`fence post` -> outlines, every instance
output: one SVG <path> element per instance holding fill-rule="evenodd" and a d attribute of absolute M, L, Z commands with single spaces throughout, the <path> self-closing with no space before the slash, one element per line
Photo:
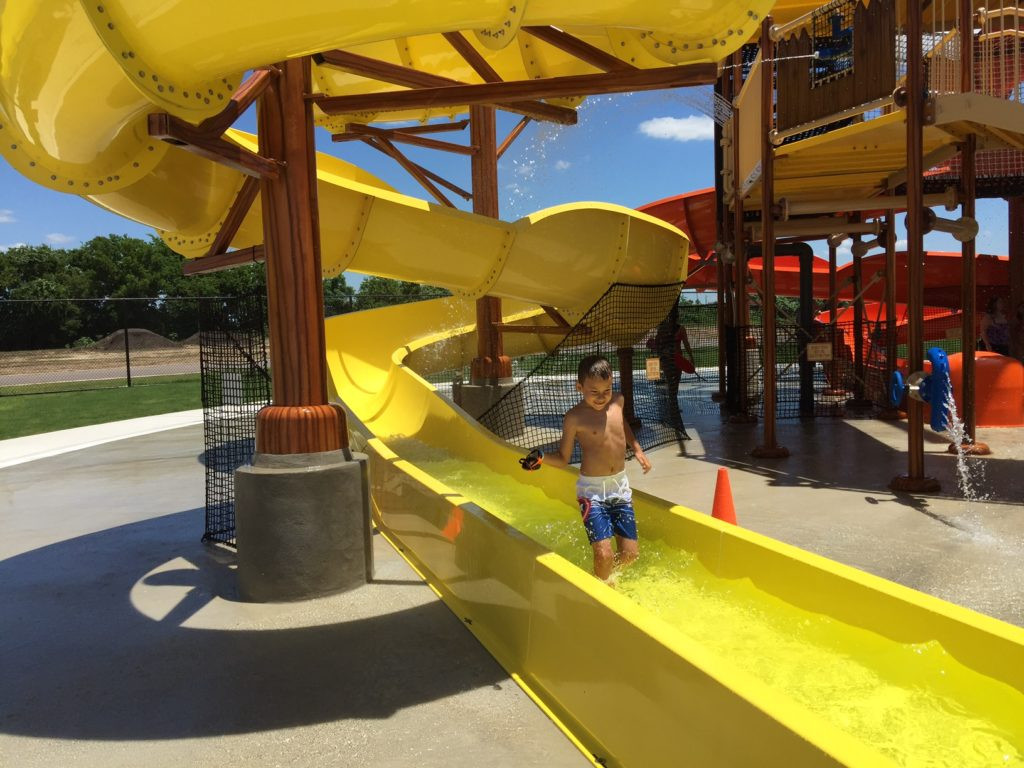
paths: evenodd
<path fill-rule="evenodd" d="M 129 332 L 125 307 L 125 300 L 121 300 L 120 307 L 120 318 L 123 331 L 126 373 L 127 387 L 132 387 L 130 353 Z"/>

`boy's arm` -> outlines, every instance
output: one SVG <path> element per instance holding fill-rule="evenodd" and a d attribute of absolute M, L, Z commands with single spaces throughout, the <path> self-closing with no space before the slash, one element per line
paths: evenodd
<path fill-rule="evenodd" d="M 633 451 L 636 458 L 641 467 L 644 474 L 650 471 L 652 467 L 651 463 L 642 449 L 627 420 L 623 417 L 623 427 L 627 443 Z"/>
<path fill-rule="evenodd" d="M 576 419 L 571 411 L 565 415 L 563 422 L 563 429 L 558 451 L 557 453 L 549 453 L 544 455 L 544 463 L 550 466 L 564 468 L 568 466 L 571 458 L 575 440 L 576 428 Z"/>

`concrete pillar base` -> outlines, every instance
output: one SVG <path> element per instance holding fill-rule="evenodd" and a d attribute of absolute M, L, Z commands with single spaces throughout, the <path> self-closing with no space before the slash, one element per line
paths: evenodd
<path fill-rule="evenodd" d="M 238 586 L 241 599 L 253 602 L 277 602 L 301 600 L 346 590 L 367 583 L 373 575 L 367 456 L 339 450 L 321 453 L 293 454 L 255 454 L 253 463 L 236 470 L 236 536 L 238 547 Z"/>
<path fill-rule="evenodd" d="M 460 407 L 476 420 L 515 387 L 515 383 L 511 380 L 502 380 L 496 383 L 478 384 L 462 384 L 460 390 Z M 518 399 L 514 402 L 505 404 L 511 408 L 518 424 L 524 424 L 522 393 L 512 396 Z"/>

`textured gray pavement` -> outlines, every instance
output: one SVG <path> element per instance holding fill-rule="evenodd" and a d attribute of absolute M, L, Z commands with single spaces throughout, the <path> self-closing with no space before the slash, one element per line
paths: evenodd
<path fill-rule="evenodd" d="M 886 486 L 895 475 L 906 473 L 906 422 L 827 419 L 778 421 L 778 441 L 792 452 L 786 459 L 753 459 L 748 453 L 763 440 L 762 425 L 727 424 L 719 416 L 701 416 L 688 430 L 693 439 L 649 453 L 655 470 L 643 477 L 633 461 L 626 466 L 635 487 L 703 512 L 711 511 L 718 467 L 728 467 L 738 521 L 744 527 L 1006 621 L 1024 627 L 1024 429 L 982 428 L 977 436 L 993 448 L 993 456 L 969 460 L 968 470 L 985 500 L 967 502 L 957 487 L 956 457 L 947 453 L 948 438 L 925 429 L 925 472 L 941 482 L 942 492 L 930 496 L 892 493 Z"/>
<path fill-rule="evenodd" d="M 201 544 L 203 487 L 200 425 L 124 440 L 0 469 L 0 765 L 21 768 L 60 766 L 382 766 L 580 766 L 590 764 L 526 696 L 387 543 L 376 536 L 377 579 L 372 585 L 328 598 L 293 604 L 243 604 L 234 598 L 233 553 Z"/>

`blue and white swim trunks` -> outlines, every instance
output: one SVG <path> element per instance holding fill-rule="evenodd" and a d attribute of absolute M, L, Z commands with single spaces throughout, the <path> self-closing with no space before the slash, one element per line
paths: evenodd
<path fill-rule="evenodd" d="M 637 530 L 634 510 L 632 504 L 632 493 L 625 471 L 614 475 L 593 477 L 580 475 L 577 482 L 576 489 L 583 523 L 591 543 L 609 539 L 614 535 L 633 540 L 637 540 Z"/>

